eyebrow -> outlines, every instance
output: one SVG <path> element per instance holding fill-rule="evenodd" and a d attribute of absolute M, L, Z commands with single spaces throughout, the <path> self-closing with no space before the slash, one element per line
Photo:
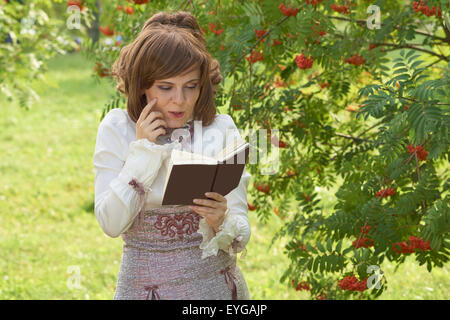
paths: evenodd
<path fill-rule="evenodd" d="M 175 84 L 167 81 L 164 81 L 156 80 L 157 82 L 171 84 Z M 196 79 L 192 79 L 186 82 L 187 83 L 197 80 L 201 80 L 198 78 L 194 78 Z"/>

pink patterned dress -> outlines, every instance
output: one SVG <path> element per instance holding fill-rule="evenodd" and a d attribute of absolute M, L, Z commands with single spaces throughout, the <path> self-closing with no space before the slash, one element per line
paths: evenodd
<path fill-rule="evenodd" d="M 236 263 L 236 256 L 232 257 L 223 250 L 219 250 L 217 256 L 210 256 L 202 260 L 199 246 L 202 241 L 202 235 L 197 232 L 200 216 L 192 211 L 187 207 L 173 207 L 171 208 L 157 208 L 141 213 L 130 228 L 122 234 L 123 242 L 123 252 L 114 299 L 130 299 L 134 300 L 147 299 L 187 300 L 192 299 L 201 300 L 250 299 L 248 288 L 241 272 Z M 135 223 L 139 220 L 143 223 Z"/>

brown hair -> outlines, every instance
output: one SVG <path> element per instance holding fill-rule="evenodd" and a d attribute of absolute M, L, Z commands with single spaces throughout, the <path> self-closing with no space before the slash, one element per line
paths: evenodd
<path fill-rule="evenodd" d="M 146 21 L 140 33 L 132 43 L 122 48 L 119 56 L 112 66 L 112 74 L 119 82 L 117 89 L 127 95 L 127 111 L 131 119 L 136 123 L 140 114 L 147 103 L 144 91 L 153 85 L 154 81 L 158 79 L 163 79 L 182 74 L 191 70 L 195 67 L 200 67 L 200 94 L 195 105 L 193 117 L 196 120 L 201 120 L 204 126 L 208 126 L 215 120 L 216 108 L 214 101 L 213 85 L 218 83 L 222 80 L 219 63 L 207 52 L 205 38 L 194 16 L 188 12 L 181 11 L 171 15 L 165 12 L 158 13 Z"/>
<path fill-rule="evenodd" d="M 165 12 L 160 12 L 154 15 L 144 23 L 142 30 L 150 27 L 155 24 L 172 25 L 182 28 L 190 32 L 200 41 L 206 46 L 206 41 L 202 31 L 196 19 L 190 12 L 183 11 L 179 11 L 172 14 Z M 220 71 L 220 63 L 216 59 L 212 59 L 210 67 L 210 77 L 212 85 L 217 85 L 221 82 L 223 78 Z M 214 94 L 216 93 L 214 90 Z"/>

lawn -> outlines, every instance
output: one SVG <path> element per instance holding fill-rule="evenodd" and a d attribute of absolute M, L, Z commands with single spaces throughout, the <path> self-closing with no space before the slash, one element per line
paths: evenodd
<path fill-rule="evenodd" d="M 93 65 L 77 52 L 63 56 L 58 56 L 51 60 L 48 73 L 44 74 L 45 81 L 35 81 L 30 84 L 42 98 L 28 111 L 0 97 L 3 109 L 0 120 L 0 248 L 2 255 L 0 262 L 0 299 L 113 299 L 122 249 L 122 238 L 109 238 L 104 234 L 95 218 L 93 210 L 94 196 L 94 172 L 92 161 L 98 124 L 103 107 L 115 89 L 106 81 L 97 82 L 91 75 Z M 252 232 L 247 255 L 239 264 L 246 280 L 253 299 L 309 299 L 309 293 L 296 291 L 279 282 L 279 278 L 290 262 L 283 253 L 284 241 L 278 241 L 272 248 L 268 249 L 272 237 L 281 225 L 281 220 L 274 215 L 265 225 L 259 222 L 254 212 L 249 211 Z M 449 299 L 450 276 L 447 268 L 427 271 L 425 266 L 418 266 L 411 256 L 395 273 L 393 265 L 386 263 L 381 267 L 389 282 L 389 287 L 380 298 L 386 299 Z M 325 201 L 331 206 L 327 192 L 323 191 Z M 72 280 L 79 274 L 79 284 Z"/>

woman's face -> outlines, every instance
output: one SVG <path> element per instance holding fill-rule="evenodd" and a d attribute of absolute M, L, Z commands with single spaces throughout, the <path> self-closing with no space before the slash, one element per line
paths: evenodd
<path fill-rule="evenodd" d="M 199 96 L 200 90 L 200 67 L 192 68 L 190 72 L 174 77 L 165 79 L 155 80 L 154 84 L 149 88 L 145 92 L 148 101 L 156 97 L 157 99 L 156 105 L 152 109 L 152 111 L 160 111 L 163 115 L 163 120 L 166 120 L 168 128 L 178 128 L 183 126 L 193 114 L 195 104 Z M 173 112 L 182 112 L 181 116 L 176 116 Z"/>

